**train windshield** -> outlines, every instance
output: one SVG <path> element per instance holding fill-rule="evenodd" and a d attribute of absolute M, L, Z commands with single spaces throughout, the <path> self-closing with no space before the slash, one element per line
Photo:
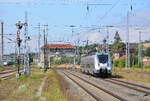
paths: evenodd
<path fill-rule="evenodd" d="M 102 63 L 106 63 L 108 60 L 108 55 L 98 55 L 99 62 Z"/>

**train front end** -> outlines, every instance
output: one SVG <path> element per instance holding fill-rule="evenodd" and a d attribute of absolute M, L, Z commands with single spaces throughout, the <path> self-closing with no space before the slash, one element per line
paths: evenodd
<path fill-rule="evenodd" d="M 111 75 L 112 71 L 112 66 L 111 59 L 108 53 L 107 55 L 106 53 L 104 54 L 105 53 L 101 54 L 96 54 L 95 57 L 95 64 L 94 73 L 98 75 Z"/>

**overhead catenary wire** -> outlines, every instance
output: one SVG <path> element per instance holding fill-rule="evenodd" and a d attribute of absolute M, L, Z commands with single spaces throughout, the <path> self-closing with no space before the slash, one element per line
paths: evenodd
<path fill-rule="evenodd" d="M 112 5 L 110 8 L 109 10 L 108 8 L 108 12 L 107 10 L 104 15 L 100 18 L 100 22 L 98 23 L 102 23 L 101 22 L 105 17 L 106 19 L 106 16 L 110 13 L 112 9 L 116 7 L 116 5 L 122 0 L 118 0 L 113 4 Z"/>

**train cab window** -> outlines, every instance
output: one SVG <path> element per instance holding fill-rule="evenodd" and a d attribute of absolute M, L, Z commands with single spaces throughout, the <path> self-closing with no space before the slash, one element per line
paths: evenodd
<path fill-rule="evenodd" d="M 102 63 L 106 63 L 108 60 L 108 55 L 98 55 L 99 62 Z"/>

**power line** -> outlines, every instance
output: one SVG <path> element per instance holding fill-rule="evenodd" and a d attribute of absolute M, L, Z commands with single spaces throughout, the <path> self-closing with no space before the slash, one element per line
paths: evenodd
<path fill-rule="evenodd" d="M 106 12 L 100 19 L 100 23 L 105 17 L 106 19 L 106 17 L 111 11 L 120 1 L 121 0 L 117 0 L 107 12 L 106 10 Z"/>

